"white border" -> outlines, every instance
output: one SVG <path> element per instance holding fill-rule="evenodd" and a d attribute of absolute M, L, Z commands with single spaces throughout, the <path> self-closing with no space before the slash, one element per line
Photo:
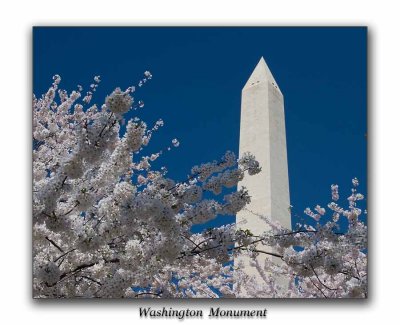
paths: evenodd
<path fill-rule="evenodd" d="M 48 323 L 63 324 L 148 323 L 138 317 L 138 306 L 146 304 L 113 302 L 109 303 L 83 301 L 38 303 L 31 300 L 30 217 L 30 157 L 31 49 L 31 26 L 36 25 L 280 25 L 367 25 L 369 29 L 369 183 L 370 273 L 370 297 L 367 302 L 306 302 L 302 301 L 284 302 L 256 300 L 249 303 L 232 301 L 223 303 L 224 307 L 239 308 L 268 307 L 268 319 L 253 322 L 271 322 L 275 324 L 305 324 L 310 323 L 335 324 L 342 323 L 377 324 L 383 316 L 398 319 L 396 310 L 399 293 L 398 256 L 399 219 L 395 206 L 396 200 L 399 162 L 399 90 L 400 82 L 398 33 L 398 10 L 395 6 L 395 1 L 382 2 L 341 0 L 331 1 L 287 1 L 283 0 L 267 1 L 221 1 L 213 0 L 191 1 L 163 0 L 122 1 L 114 0 L 101 3 L 93 1 L 23 1 L 15 0 L 3 2 L 0 11 L 1 55 L 0 66 L 1 98 L 1 125 L 0 129 L 2 142 L 1 167 L 1 203 L 2 211 L 0 299 L 2 321 L 22 324 L 39 324 Z M 157 305 L 200 308 L 207 314 L 208 306 L 219 304 L 204 300 L 200 302 L 164 302 Z M 168 323 L 179 323 L 178 320 L 162 319 Z M 238 323 L 244 320 L 227 320 L 231 323 Z M 358 159 L 358 157 L 343 157 L 343 159 Z M 193 320 L 189 323 L 197 323 L 203 320 Z"/>

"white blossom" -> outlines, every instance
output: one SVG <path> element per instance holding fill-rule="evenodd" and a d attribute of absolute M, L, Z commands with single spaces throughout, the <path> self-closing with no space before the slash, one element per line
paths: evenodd
<path fill-rule="evenodd" d="M 129 93 L 130 92 L 122 92 L 120 88 L 116 88 L 109 96 L 107 96 L 105 103 L 108 109 L 110 109 L 113 113 L 120 114 L 126 113 L 131 107 L 133 103 L 133 99 Z"/>
<path fill-rule="evenodd" d="M 181 144 L 179 142 L 176 138 L 172 140 L 172 143 L 174 147 L 177 147 Z"/>

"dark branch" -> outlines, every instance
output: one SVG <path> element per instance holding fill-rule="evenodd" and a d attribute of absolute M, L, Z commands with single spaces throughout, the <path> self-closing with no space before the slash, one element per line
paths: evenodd
<path fill-rule="evenodd" d="M 99 134 L 98 137 L 101 137 L 103 132 L 107 126 L 109 121 L 110 121 L 111 118 L 113 114 L 113 112 L 111 112 L 109 117 L 103 128 Z"/>
<path fill-rule="evenodd" d="M 143 293 L 138 293 L 134 296 L 137 297 L 144 295 L 152 295 L 156 296 L 161 297 L 162 293 L 163 292 L 158 293 L 148 292 L 141 292 Z"/>
<path fill-rule="evenodd" d="M 277 254 L 276 253 L 268 252 L 261 250 L 251 250 L 254 252 L 261 253 L 277 257 L 283 259 L 283 255 Z M 240 249 L 243 250 L 245 249 Z"/>
<path fill-rule="evenodd" d="M 53 245 L 60 251 L 63 253 L 64 253 L 64 250 L 59 246 L 52 240 L 46 236 L 45 239 L 47 240 Z"/>
<path fill-rule="evenodd" d="M 329 290 L 335 291 L 338 289 L 331 288 L 326 285 L 322 282 L 318 276 L 318 275 L 312 265 L 310 265 L 310 266 L 314 273 L 316 277 L 320 284 L 324 286 L 325 288 Z"/>
<path fill-rule="evenodd" d="M 76 201 L 76 204 L 68 211 L 64 214 L 61 216 L 66 216 L 72 212 L 80 203 L 79 201 Z"/>
<path fill-rule="evenodd" d="M 84 278 L 93 282 L 101 286 L 102 284 L 102 283 L 88 276 L 82 275 L 79 277 Z"/>
<path fill-rule="evenodd" d="M 325 298 L 328 298 L 325 294 L 321 289 L 322 288 L 320 288 L 313 282 L 311 278 L 309 278 L 311 282 L 322 294 Z"/>
<path fill-rule="evenodd" d="M 54 264 L 56 262 L 61 258 L 72 252 L 76 250 L 75 248 L 73 249 L 72 249 L 59 256 L 55 261 L 54 259 Z"/>

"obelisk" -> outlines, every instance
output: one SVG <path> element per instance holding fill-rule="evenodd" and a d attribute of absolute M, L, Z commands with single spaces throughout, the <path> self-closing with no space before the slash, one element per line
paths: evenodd
<path fill-rule="evenodd" d="M 241 109 L 239 155 L 248 152 L 254 154 L 263 170 L 255 176 L 246 176 L 238 185 L 238 189 L 242 186 L 247 188 L 251 197 L 251 203 L 243 210 L 238 213 L 236 217 L 237 228 L 250 230 L 252 234 L 259 235 L 270 228 L 258 215 L 266 216 L 290 229 L 291 223 L 289 189 L 284 106 L 284 99 L 279 87 L 263 57 L 262 57 L 242 90 Z M 255 267 L 249 265 L 249 258 L 242 256 L 235 260 L 235 266 L 240 260 L 245 264 L 244 272 L 250 276 L 254 276 L 257 282 L 265 282 Z M 274 262 L 280 263 L 279 259 L 261 253 L 257 258 L 262 268 L 265 263 L 265 258 L 272 258 Z M 273 248 L 260 245 L 256 248 L 273 252 Z M 238 292 L 237 296 L 246 296 L 245 292 Z M 277 279 L 278 282 L 283 282 Z"/>

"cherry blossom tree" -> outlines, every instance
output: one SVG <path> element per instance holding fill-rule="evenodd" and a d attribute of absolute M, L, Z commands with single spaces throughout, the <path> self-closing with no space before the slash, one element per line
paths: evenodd
<path fill-rule="evenodd" d="M 356 191 L 357 179 L 353 180 L 355 186 L 349 200 L 349 208 L 345 210 L 333 202 L 328 206 L 333 212 L 332 220 L 314 227 L 300 223 L 295 230 L 285 229 L 268 218 L 249 211 L 252 216 L 263 218 L 272 230 L 256 235 L 231 224 L 193 234 L 191 226 L 205 223 L 219 216 L 234 215 L 250 202 L 250 195 L 245 188 L 235 189 L 246 173 L 251 176 L 262 170 L 254 156 L 248 153 L 237 159 L 234 153 L 228 151 L 221 159 L 193 167 L 187 180 L 170 180 L 166 168 L 152 169 L 152 162 L 162 157 L 163 151 L 142 155 L 143 148 L 149 145 L 153 134 L 165 123 L 160 119 L 151 128 L 137 116 L 126 122 L 123 116 L 144 106 L 142 101 L 134 102 L 135 86 L 124 90 L 117 88 L 107 96 L 101 108 L 90 102 L 100 82 L 100 77 L 96 76 L 90 90 L 84 94 L 81 86 L 69 93 L 59 88 L 61 78 L 57 75 L 46 94 L 33 100 L 33 296 L 40 298 L 51 298 L 194 297 L 234 297 L 236 290 L 233 283 L 245 283 L 249 297 L 366 297 L 366 226 L 359 219 L 361 212 L 356 203 L 364 197 Z M 254 261 L 254 265 L 265 281 L 259 284 L 231 262 L 240 254 L 248 254 Z M 326 211 L 317 205 L 315 213 L 308 208 L 305 213 L 317 221 Z M 349 219 L 348 229 L 343 233 L 336 228 L 341 217 Z M 147 70 L 137 86 L 141 87 L 153 77 Z M 288 278 L 288 288 L 283 288 L 275 280 L 279 276 Z M 269 252 L 258 249 L 257 242 L 274 249 Z M 173 139 L 167 150 L 180 145 L 178 139 Z M 261 266 L 256 256 L 265 255 L 265 262 Z M 202 197 L 206 191 L 215 195 L 214 199 Z M 337 187 L 333 186 L 333 199 L 338 200 Z M 222 188 L 232 190 L 221 198 Z M 280 259 L 279 263 L 272 263 L 270 256 Z"/>
<path fill-rule="evenodd" d="M 332 202 L 328 204 L 327 209 L 332 212 L 329 216 L 326 209 L 318 205 L 313 210 L 306 208 L 304 213 L 315 221 L 314 227 L 308 223 L 297 223 L 295 229 L 288 229 L 266 217 L 245 209 L 251 214 L 265 221 L 269 226 L 270 230 L 257 236 L 251 234 L 245 239 L 248 244 L 241 248 L 242 253 L 251 257 L 252 265 L 264 281 L 257 281 L 238 269 L 236 283 L 246 283 L 247 297 L 307 298 L 367 298 L 367 227 L 362 220 L 367 211 L 357 207 L 357 202 L 363 200 L 364 196 L 357 192 L 358 180 L 354 177 L 351 194 L 347 199 L 348 203 L 346 208 L 341 207 L 337 202 L 339 198 L 338 185 L 332 185 Z M 259 242 L 274 250 L 265 251 L 254 244 Z M 266 256 L 260 264 L 259 255 Z M 323 216 L 326 221 L 321 223 Z"/>

